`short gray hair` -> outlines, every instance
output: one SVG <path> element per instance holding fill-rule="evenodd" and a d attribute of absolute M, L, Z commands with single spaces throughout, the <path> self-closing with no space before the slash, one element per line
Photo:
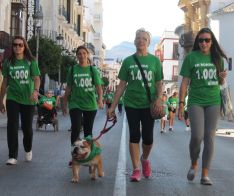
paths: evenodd
<path fill-rule="evenodd" d="M 137 35 L 138 34 L 142 32 L 145 33 L 149 36 L 150 41 L 149 39 L 150 42 L 151 40 L 151 33 L 150 32 L 145 30 L 144 28 L 141 28 L 136 31 L 136 37 Z"/>

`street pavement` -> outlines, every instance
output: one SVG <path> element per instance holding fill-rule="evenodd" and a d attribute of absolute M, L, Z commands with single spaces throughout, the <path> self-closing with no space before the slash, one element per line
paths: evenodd
<path fill-rule="evenodd" d="M 200 167 L 194 182 L 191 183 L 187 182 L 186 175 L 189 168 L 189 155 L 188 148 L 190 132 L 186 132 L 184 123 L 176 120 L 173 132 L 168 132 L 164 134 L 160 134 L 159 123 L 157 120 L 155 124 L 154 144 L 150 158 L 151 162 L 153 175 L 150 179 L 143 179 L 137 183 L 130 182 L 129 179 L 132 169 L 128 148 L 128 128 L 125 115 L 118 115 L 118 122 L 111 130 L 100 138 L 100 142 L 102 145 L 102 153 L 105 176 L 94 181 L 90 180 L 87 167 L 82 167 L 80 173 L 80 182 L 76 184 L 71 183 L 71 170 L 67 165 L 70 158 L 70 133 L 66 130 L 70 128 L 70 121 L 68 116 L 64 117 L 59 112 L 59 132 L 54 132 L 52 126 L 48 126 L 47 130 L 34 131 L 33 152 L 33 158 L 32 162 L 25 162 L 22 141 L 22 132 L 19 130 L 19 149 L 18 164 L 14 166 L 8 166 L 4 164 L 7 159 L 6 122 L 6 115 L 0 114 L 0 196 L 62 196 L 66 195 L 107 196 L 138 196 L 142 195 L 153 196 L 172 196 L 176 195 L 181 196 L 195 196 L 199 195 L 214 196 L 234 196 L 234 155 L 233 151 L 234 147 L 234 132 L 226 136 L 225 129 L 232 130 L 234 127 L 234 122 L 219 121 L 218 126 L 218 133 L 215 139 L 215 154 L 210 171 L 210 176 L 214 183 L 214 186 L 203 186 L 199 184 L 201 171 Z M 98 136 L 105 122 L 105 111 L 99 111 L 96 117 L 94 125 L 94 136 Z M 201 159 L 198 164 L 201 165 Z"/>

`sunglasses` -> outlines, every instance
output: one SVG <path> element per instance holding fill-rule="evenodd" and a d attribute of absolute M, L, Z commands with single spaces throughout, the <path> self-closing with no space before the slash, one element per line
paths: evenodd
<path fill-rule="evenodd" d="M 199 43 L 203 43 L 205 40 L 206 43 L 210 43 L 211 39 L 212 38 L 199 38 L 198 41 Z"/>
<path fill-rule="evenodd" d="M 17 46 L 21 48 L 25 46 L 24 45 L 23 43 L 13 43 L 13 47 L 17 47 Z"/>

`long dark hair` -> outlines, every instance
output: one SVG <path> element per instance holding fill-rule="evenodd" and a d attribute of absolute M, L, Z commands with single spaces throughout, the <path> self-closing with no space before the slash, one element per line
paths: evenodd
<path fill-rule="evenodd" d="M 24 47 L 24 59 L 28 61 L 36 60 L 35 59 L 35 58 L 32 54 L 27 42 L 24 37 L 17 35 L 18 36 L 14 36 L 14 38 L 12 40 L 12 45 L 11 54 L 8 59 L 11 62 L 15 60 L 15 56 L 14 52 L 13 47 L 14 40 L 19 39 L 23 41 Z"/>
<path fill-rule="evenodd" d="M 222 62 L 222 58 L 225 58 L 228 62 L 228 59 L 226 55 L 221 48 L 218 43 L 218 42 L 215 37 L 214 33 L 208 28 L 202 28 L 197 34 L 194 42 L 193 49 L 191 50 L 195 51 L 200 50 L 199 43 L 199 41 L 198 40 L 200 35 L 204 33 L 208 33 L 212 36 L 211 37 L 212 42 L 210 50 L 211 58 L 212 63 L 216 66 L 217 73 L 217 77 L 218 75 L 222 70 L 221 66 Z"/>

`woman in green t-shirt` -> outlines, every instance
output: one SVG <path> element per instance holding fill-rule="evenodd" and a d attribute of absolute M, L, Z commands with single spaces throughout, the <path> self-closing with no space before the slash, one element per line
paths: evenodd
<path fill-rule="evenodd" d="M 208 176 L 208 174 L 214 150 L 214 139 L 217 123 L 220 113 L 220 104 L 221 100 L 220 95 L 220 89 L 219 85 L 223 83 L 227 74 L 223 64 L 223 58 L 228 59 L 221 49 L 212 31 L 208 28 L 203 28 L 198 33 L 195 40 L 192 52 L 185 57 L 180 73 L 183 77 L 180 88 L 179 105 L 179 110 L 178 114 L 180 120 L 183 119 L 185 99 L 187 92 L 187 87 L 189 83 L 188 96 L 188 108 L 191 130 L 191 136 L 189 148 L 190 151 L 191 165 L 187 175 L 187 179 L 192 182 L 198 169 L 198 158 L 199 158 L 201 142 L 204 140 L 204 146 L 202 158 L 202 165 L 201 184 L 206 185 L 211 185 L 212 182 Z"/>
<path fill-rule="evenodd" d="M 78 64 L 72 66 L 69 70 L 67 76 L 67 84 L 64 95 L 63 100 L 63 104 L 62 109 L 64 114 L 68 113 L 67 112 L 67 102 L 68 104 L 70 117 L 71 119 L 71 145 L 80 137 L 80 133 L 82 117 L 83 115 L 83 123 L 84 137 L 91 135 L 92 137 L 92 132 L 94 120 L 96 113 L 98 108 L 103 108 L 103 96 L 102 85 L 101 87 L 102 82 L 98 71 L 95 66 L 90 66 L 89 53 L 88 49 L 84 46 L 78 46 L 76 53 L 78 61 Z M 97 92 L 98 98 L 95 97 Z"/>
<path fill-rule="evenodd" d="M 18 137 L 19 117 L 19 113 L 21 118 L 21 124 L 24 137 L 23 140 L 24 149 L 26 153 L 24 158 L 28 161 L 31 161 L 32 157 L 32 148 L 33 132 L 32 128 L 34 109 L 36 104 L 38 100 L 38 95 L 40 83 L 40 72 L 37 63 L 32 55 L 27 43 L 25 39 L 21 36 L 14 36 L 12 43 L 12 54 L 9 59 L 4 62 L 3 67 L 3 76 L 4 78 L 2 84 L 0 96 L 0 108 L 1 112 L 5 112 L 5 107 L 3 103 L 3 99 L 7 91 L 6 103 L 7 117 L 7 137 L 9 152 L 9 158 L 5 164 L 12 165 L 17 164 L 18 150 Z"/>
<path fill-rule="evenodd" d="M 144 177 L 148 178 L 152 174 L 150 162 L 148 158 L 153 144 L 153 136 L 154 120 L 151 116 L 150 111 L 150 104 L 148 100 L 146 90 L 142 78 L 141 73 L 132 55 L 127 57 L 123 62 L 118 76 L 120 80 L 120 82 L 115 93 L 114 99 L 110 108 L 107 113 L 109 117 L 113 116 L 115 109 L 118 104 L 120 98 L 124 93 L 124 104 L 128 122 L 130 135 L 130 141 L 129 148 L 133 167 L 133 171 L 131 177 L 130 176 L 131 181 L 140 181 L 141 177 L 140 161 L 142 164 L 142 170 Z M 161 63 L 157 57 L 149 53 L 148 52 L 148 47 L 150 43 L 150 33 L 142 29 L 138 29 L 136 33 L 135 41 L 134 41 L 136 48 L 136 55 L 139 60 L 141 64 L 149 86 L 152 100 L 155 100 L 154 108 L 157 113 L 161 105 L 162 83 L 163 76 Z M 142 156 L 140 156 L 140 142 L 142 136 Z"/>

